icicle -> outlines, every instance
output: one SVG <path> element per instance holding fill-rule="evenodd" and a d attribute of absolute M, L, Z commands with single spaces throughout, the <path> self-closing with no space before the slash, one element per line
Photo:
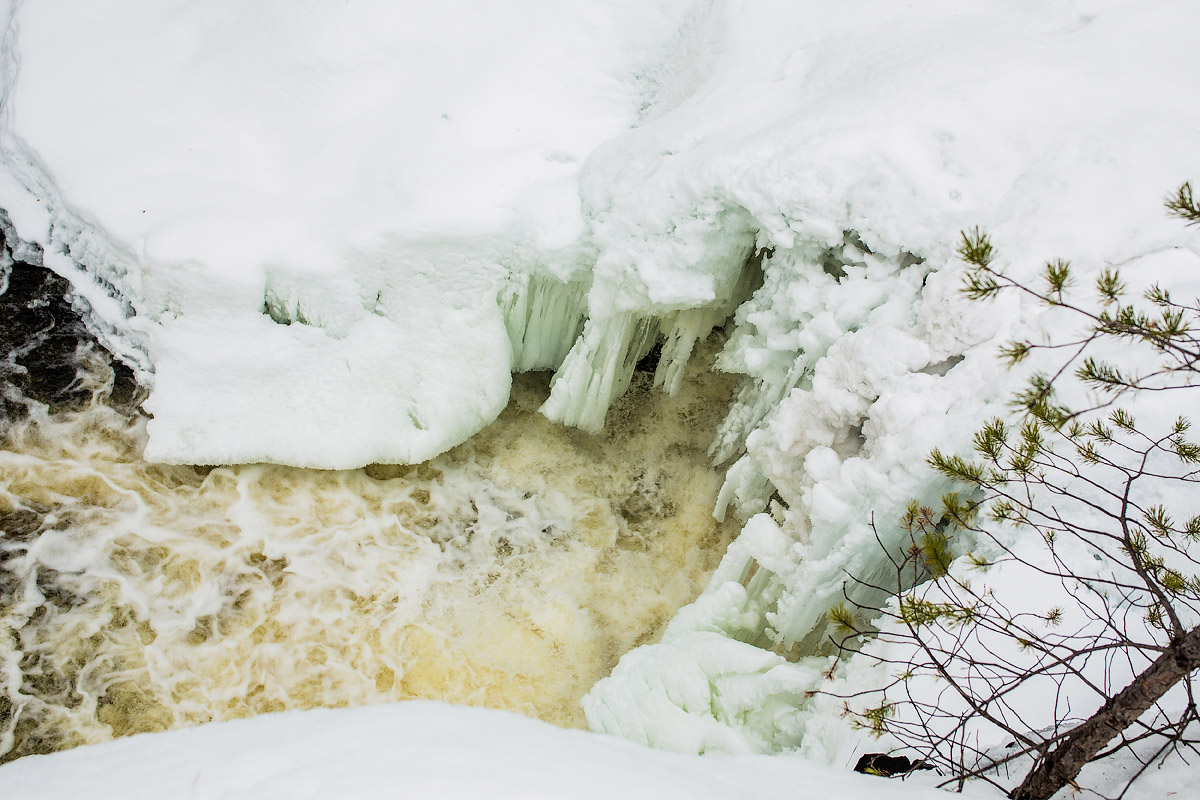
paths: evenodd
<path fill-rule="evenodd" d="M 782 381 L 777 382 L 751 378 L 743 385 L 715 437 L 709 451 L 714 464 L 720 464 L 743 452 L 747 436 L 761 425 L 774 408 L 811 373 L 812 366 L 816 359 L 806 359 L 801 351 L 794 364 Z"/>
<path fill-rule="evenodd" d="M 673 397 L 679 389 L 683 379 L 684 371 L 696 342 L 705 337 L 729 315 L 724 307 L 694 309 L 678 312 L 669 316 L 662 326 L 668 329 L 663 341 L 662 352 L 654 377 L 654 385 Z"/>
<path fill-rule="evenodd" d="M 625 313 L 599 320 L 589 318 L 581 336 L 564 360 L 552 383 L 550 396 L 540 410 L 550 420 L 580 428 L 591 433 L 598 433 L 602 429 L 606 413 L 612 401 L 627 389 L 637 362 L 653 345 L 658 329 L 658 320 Z"/>
<path fill-rule="evenodd" d="M 501 295 L 500 302 L 513 353 L 512 369 L 517 372 L 541 369 L 556 369 L 561 365 L 582 331 L 587 314 L 586 285 L 582 282 L 563 283 L 552 278 L 531 276 L 523 290 L 510 290 Z"/>
<path fill-rule="evenodd" d="M 697 343 L 723 322 L 762 284 L 761 253 L 745 259 L 737 278 L 722 288 L 722 299 L 703 307 L 673 311 L 659 317 L 639 317 L 633 311 L 585 321 L 588 287 L 580 283 L 564 284 L 543 278 L 532 278 L 525 292 L 512 292 L 501 298 L 514 354 L 514 370 L 559 368 L 542 412 L 550 419 L 595 433 L 601 430 L 609 405 L 628 388 L 635 365 L 663 332 L 662 352 L 654 376 L 654 385 L 673 397 L 679 390 L 685 368 Z"/>
<path fill-rule="evenodd" d="M 759 464 L 748 455 L 744 455 L 728 469 L 713 512 L 713 517 L 719 521 L 724 521 L 728 509 L 732 507 L 736 516 L 743 521 L 766 508 L 775 489 L 769 479 L 765 477 Z"/>

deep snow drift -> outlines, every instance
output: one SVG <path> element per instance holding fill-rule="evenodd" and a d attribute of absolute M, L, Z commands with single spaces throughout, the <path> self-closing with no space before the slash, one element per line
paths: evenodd
<path fill-rule="evenodd" d="M 151 384 L 148 458 L 178 462 L 270 460 L 322 468 L 425 459 L 472 435 L 504 407 L 511 370 L 556 369 L 546 415 L 592 431 L 656 337 L 665 343 L 657 381 L 670 390 L 695 341 L 735 311 L 717 367 L 743 376 L 742 389 L 714 444 L 714 458 L 731 465 L 718 510 L 750 520 L 702 596 L 677 616 L 660 644 L 633 651 L 584 703 L 593 728 L 687 752 L 801 752 L 840 763 L 860 744 L 832 705 L 808 700 L 831 662 L 820 654 L 824 612 L 840 598 L 846 571 L 867 579 L 881 566 L 869 520 L 895 520 L 909 498 L 935 499 L 945 487 L 921 465 L 929 448 L 962 449 L 984 416 L 1001 411 L 1010 380 L 994 357 L 997 343 L 1042 323 L 1016 301 L 971 306 L 958 295 L 957 232 L 975 224 L 990 232 L 1006 267 L 1028 277 L 1048 258 L 1068 258 L 1085 277 L 1106 264 L 1165 279 L 1200 268 L 1200 243 L 1161 209 L 1165 194 L 1200 171 L 1200 111 L 1194 55 L 1200 10 L 1184 0 L 1002 0 L 832 3 L 803 0 L 575 4 L 431 4 L 418 12 L 379 2 L 257 5 L 128 2 L 102 12 L 82 2 L 20 5 L 8 29 L 0 200 L 20 237 L 80 288 L 99 334 Z"/>

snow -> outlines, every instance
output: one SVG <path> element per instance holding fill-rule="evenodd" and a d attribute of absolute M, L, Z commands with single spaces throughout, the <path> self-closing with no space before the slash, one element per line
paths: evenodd
<path fill-rule="evenodd" d="M 990 232 L 1006 269 L 1028 278 L 1049 258 L 1069 258 L 1085 276 L 1110 263 L 1177 276 L 1200 267 L 1197 235 L 1163 213 L 1163 197 L 1200 171 L 1194 53 L 1200 10 L 1186 0 L 928 0 L 539 3 L 394 5 L 381 2 L 169 3 L 130 0 L 114 6 L 67 2 L 20 5 L 8 30 L 0 198 L 22 240 L 42 246 L 47 264 L 71 278 L 93 310 L 92 326 L 151 383 L 148 459 L 170 462 L 270 461 L 328 468 L 426 459 L 471 436 L 504 407 L 512 370 L 556 369 L 545 415 L 592 432 L 658 335 L 669 344 L 656 381 L 669 392 L 696 339 L 733 313 L 719 367 L 745 378 L 712 452 L 731 467 L 717 511 L 750 520 L 698 602 L 680 612 L 661 642 L 633 651 L 584 701 L 593 728 L 678 752 L 799 753 L 842 764 L 862 745 L 828 703 L 806 701 L 830 665 L 817 651 L 827 608 L 840 601 L 847 572 L 868 581 L 883 568 L 872 519 L 889 545 L 908 499 L 935 500 L 947 486 L 921 464 L 930 447 L 961 451 L 984 417 L 1002 412 L 1011 380 L 994 357 L 997 343 L 1046 324 L 1027 303 L 968 304 L 958 293 L 957 233 L 975 224 Z"/>
<path fill-rule="evenodd" d="M 948 486 L 923 466 L 923 455 L 936 445 L 951 453 L 969 448 L 969 435 L 987 416 L 1003 414 L 1011 380 L 995 357 L 996 347 L 1033 321 L 1033 311 L 1012 299 L 972 305 L 957 294 L 962 272 L 951 253 L 961 230 L 977 224 L 992 234 L 1005 268 L 1028 278 L 1049 258 L 1070 258 L 1084 283 L 1105 264 L 1138 266 L 1171 253 L 1170 278 L 1195 269 L 1200 252 L 1193 233 L 1164 213 L 1162 199 L 1200 167 L 1195 146 L 1200 114 L 1178 98 L 1195 93 L 1184 32 L 1200 22 L 1194 9 L 1181 3 L 928 4 L 732 5 L 720 28 L 755 44 L 722 51 L 713 82 L 683 105 L 635 132 L 650 150 L 660 136 L 683 144 L 671 159 L 624 158 L 644 167 L 608 190 L 614 219 L 660 220 L 662 234 L 626 238 L 641 249 L 671 238 L 677 217 L 705 218 L 701 198 L 716 195 L 754 215 L 756 242 L 774 250 L 763 262 L 764 286 L 740 309 L 719 366 L 750 377 L 715 446 L 718 459 L 737 456 L 718 510 L 750 516 L 778 494 L 773 515 L 753 518 L 700 599 L 677 616 L 661 642 L 630 654 L 584 701 L 593 727 L 656 746 L 693 752 L 712 719 L 726 727 L 729 751 L 800 749 L 814 757 L 845 764 L 862 741 L 837 721 L 835 704 L 795 702 L 769 723 L 751 716 L 763 697 L 817 690 L 831 661 L 818 655 L 826 610 L 841 602 L 848 574 L 871 583 L 887 567 L 875 536 L 895 548 L 899 517 L 910 497 L 933 505 Z M 721 689 L 733 676 L 723 670 L 710 675 L 711 711 L 677 693 L 685 675 L 712 659 L 714 630 L 734 649 L 751 646 L 775 652 L 775 662 L 747 664 L 740 676 L 757 688 L 732 704 Z M 852 599 L 869 605 L 884 598 L 851 586 Z M 667 726 L 665 705 L 689 712 Z M 631 265 L 622 287 L 637 285 Z"/>
<path fill-rule="evenodd" d="M 462 441 L 494 418 L 507 400 L 512 359 L 496 297 L 506 282 L 538 272 L 563 280 L 578 272 L 587 254 L 575 178 L 589 151 L 632 125 L 641 94 L 630 78 L 688 8 L 616 2 L 588 8 L 522 3 L 489 10 L 462 1 L 401 8 L 387 2 L 325 2 L 258 4 L 124 2 L 101 10 L 85 2 L 26 6 L 16 16 L 2 149 L 18 187 L 6 181 L 2 205 L 18 207 L 29 193 L 44 212 L 13 216 L 20 235 L 79 263 L 55 266 L 84 287 L 98 283 L 124 300 L 125 308 L 94 309 L 110 336 L 143 353 L 136 362 L 155 389 L 145 408 L 154 415 L 147 458 L 165 462 L 210 463 L 269 461 L 329 468 L 425 460 Z M 557 344 L 569 349 L 575 331 L 565 331 Z"/>
<path fill-rule="evenodd" d="M 387 798 L 398 797 L 529 798 L 687 798 L 691 800 L 744 797 L 798 800 L 835 797 L 844 800 L 869 797 L 902 800 L 943 797 L 941 792 L 820 766 L 798 759 L 758 757 L 704 758 L 653 751 L 616 738 L 560 729 L 509 713 L 415 701 L 394 705 L 267 715 L 156 735 L 144 735 L 46 756 L 32 756 L 0 767 L 6 798 L 121 798 L 125 800 L 172 798 Z"/>

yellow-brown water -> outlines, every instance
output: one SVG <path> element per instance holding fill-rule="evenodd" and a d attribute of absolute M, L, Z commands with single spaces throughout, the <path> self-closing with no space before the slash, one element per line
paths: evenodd
<path fill-rule="evenodd" d="M 706 449 L 730 399 L 732 379 L 711 372 L 712 347 L 698 355 L 678 397 L 666 398 L 642 374 L 610 413 L 603 435 L 591 436 L 551 424 L 535 411 L 548 392 L 544 375 L 517 376 L 510 405 L 496 422 L 467 443 L 423 465 L 331 472 L 258 465 L 206 469 L 148 464 L 141 460 L 145 424 L 111 410 L 98 386 L 97 401 L 81 411 L 49 415 L 41 410 L 3 433 L 0 472 L 0 761 L 134 733 L 286 709 L 364 704 L 418 697 L 510 709 L 566 726 L 583 725 L 577 699 L 631 647 L 654 639 L 675 610 L 696 596 L 736 530 L 712 521 L 711 510 L 722 476 L 708 467 Z"/>

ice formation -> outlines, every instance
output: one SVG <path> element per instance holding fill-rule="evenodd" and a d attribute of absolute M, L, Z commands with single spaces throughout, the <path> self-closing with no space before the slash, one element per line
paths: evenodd
<path fill-rule="evenodd" d="M 1200 168 L 1195 141 L 1200 112 L 1180 106 L 1180 91 L 1195 91 L 1180 30 L 1200 23 L 1196 10 L 1179 3 L 1047 4 L 930 4 L 902 8 L 870 3 L 832 9 L 828 4 L 747 4 L 722 28 L 731 41 L 754 42 L 753 53 L 731 46 L 703 90 L 658 124 L 694 146 L 682 155 L 627 176 L 625 201 L 671 208 L 708 188 L 753 214 L 763 261 L 764 285 L 738 311 L 718 366 L 748 378 L 713 447 L 717 458 L 734 458 L 717 510 L 751 518 L 700 598 L 674 618 L 661 642 L 632 652 L 583 701 L 592 727 L 681 752 L 800 752 L 843 764 L 863 742 L 840 717 L 840 703 L 812 696 L 818 687 L 847 693 L 888 679 L 842 664 L 838 684 L 829 685 L 825 612 L 850 593 L 865 606 L 882 600 L 846 577 L 872 582 L 886 566 L 875 535 L 894 543 L 899 515 L 910 497 L 934 504 L 945 487 L 921 462 L 932 446 L 960 450 L 983 417 L 1002 412 L 1009 380 L 995 357 L 998 342 L 1042 324 L 1011 298 L 998 305 L 968 304 L 957 292 L 961 276 L 949 251 L 961 230 L 977 224 L 992 233 L 1008 268 L 1028 277 L 1049 258 L 1066 257 L 1086 276 L 1111 263 L 1174 279 L 1200 267 L 1196 237 L 1163 213 L 1162 198 Z"/>
<path fill-rule="evenodd" d="M 421 461 L 455 445 L 495 417 L 504 404 L 512 371 L 548 367 L 558 372 L 545 414 L 594 432 L 640 356 L 660 337 L 667 343 L 660 382 L 669 390 L 694 341 L 746 299 L 746 265 L 755 250 L 777 250 L 774 290 L 855 252 L 898 266 L 921 258 L 940 269 L 958 226 L 977 222 L 1027 247 L 1122 259 L 1164 235 L 1151 221 L 1137 240 L 1125 236 L 1134 218 L 1082 237 L 1038 209 L 1043 195 L 1089 219 L 1113 219 L 1101 198 L 1122 197 L 1150 209 L 1179 172 L 1179 123 L 1159 119 L 1169 100 L 1155 92 L 1154 75 L 1174 75 L 1175 4 L 1163 1 L 1144 11 L 1118 2 L 1099 16 L 1070 1 L 1033 11 L 1021 4 L 929 2 L 910 10 L 872 2 L 834 10 L 821 3 L 603 3 L 581 10 L 522 3 L 498 13 L 463 3 L 400 10 L 381 2 L 194 7 L 131 2 L 100 12 L 89 5 L 8 7 L 0 197 L 21 239 L 74 282 L 104 340 L 152 385 L 149 459 L 177 463 L 273 462 L 332 468 Z M 804 375 L 781 342 L 806 320 L 793 299 L 761 298 L 724 362 L 754 382 L 716 447 L 719 458 L 732 454 Z M 1109 58 L 1115 28 L 1128 24 L 1138 43 Z M 737 469 L 743 494 L 761 496 L 764 484 L 745 464 Z"/>
<path fill-rule="evenodd" d="M 840 597 L 846 572 L 868 579 L 881 566 L 870 520 L 893 521 L 908 499 L 937 497 L 943 486 L 921 466 L 932 445 L 954 450 L 1004 398 L 1006 377 L 994 357 L 994 343 L 1037 320 L 1016 303 L 972 307 L 959 297 L 954 247 L 960 230 L 978 224 L 990 232 L 1009 267 L 1027 275 L 1047 258 L 1069 258 L 1083 271 L 1173 254 L 1191 269 L 1200 257 L 1196 239 L 1160 211 L 1165 194 L 1200 171 L 1193 52 L 1200 11 L 1183 0 L 926 0 L 916 3 L 767 0 L 587 4 L 442 4 L 402 10 L 383 2 L 172 5 L 131 1 L 113 11 L 78 2 L 8 7 L 0 200 L 24 246 L 74 282 L 100 336 L 151 385 L 148 458 L 167 462 L 258 461 L 327 467 L 424 460 L 466 439 L 504 408 L 512 370 L 554 369 L 545 416 L 593 432 L 656 341 L 663 348 L 654 382 L 674 392 L 695 342 L 723 321 L 729 338 L 716 367 L 742 377 L 738 397 L 713 442 L 712 457 L 730 468 L 716 510 L 748 521 L 701 597 L 674 619 L 660 643 L 632 651 L 584 701 L 591 726 L 660 747 L 693 752 L 804 752 L 834 761 L 843 756 L 834 712 L 807 697 L 830 663 L 821 652 L 825 611 Z"/>

